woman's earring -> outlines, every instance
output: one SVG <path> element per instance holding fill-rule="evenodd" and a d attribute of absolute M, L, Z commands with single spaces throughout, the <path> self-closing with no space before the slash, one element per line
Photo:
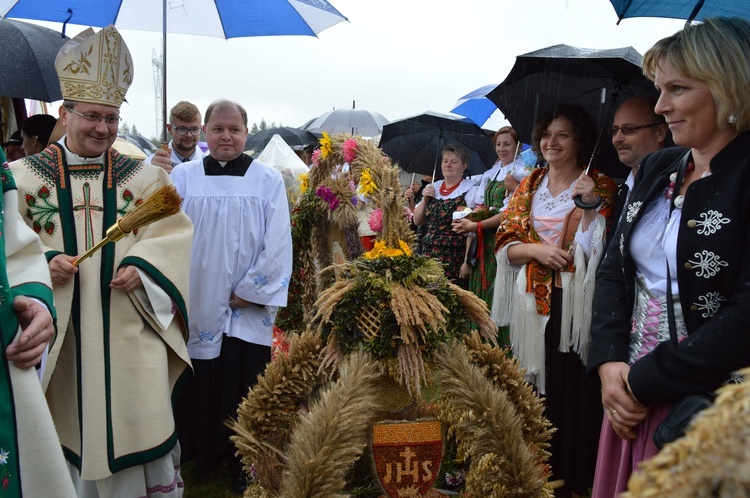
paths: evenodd
<path fill-rule="evenodd" d="M 731 124 L 736 124 L 737 120 L 736 116 L 733 114 L 731 114 L 728 118 L 728 123 Z"/>

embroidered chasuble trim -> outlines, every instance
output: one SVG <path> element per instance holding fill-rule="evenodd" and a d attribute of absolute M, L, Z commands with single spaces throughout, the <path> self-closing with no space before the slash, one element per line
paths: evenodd
<path fill-rule="evenodd" d="M 7 487 L 3 492 L 13 496 L 21 496 L 20 485 L 20 473 L 18 443 L 17 424 L 12 384 L 10 380 L 10 367 L 8 362 L 4 360 L 2 371 L 0 371 L 0 395 L 9 402 L 0 404 L 0 420 L 11 422 L 0 425 L 0 458 L 4 458 L 4 465 L 0 466 L 1 471 L 0 476 L 3 480 L 3 486 L 7 481 Z M 12 298 L 6 271 L 0 277 L 0 285 L 2 285 L 0 301 L 0 314 L 3 319 L 0 323 L 0 347 L 4 351 L 13 340 L 18 330 L 18 323 L 16 315 L 12 308 Z M 7 268 L 6 254 L 3 244 L 0 248 L 0 263 L 3 268 Z M 5 207 L 0 199 L 0 209 Z"/>
<path fill-rule="evenodd" d="M 7 487 L 2 491 L 10 496 L 21 496 L 20 485 L 20 473 L 17 428 L 13 390 L 10 381 L 9 363 L 5 360 L 0 376 L 0 393 L 10 402 L 0 405 L 0 419 L 7 422 L 0 427 L 0 455 L 5 461 L 0 476 L 3 480 L 3 486 L 7 481 Z M 4 350 L 9 344 L 5 337 L 9 327 L 3 327 L 0 345 Z"/>
<path fill-rule="evenodd" d="M 2 183 L 2 189 L 3 193 L 13 190 L 17 190 L 17 187 L 8 163 L 7 162 L 2 165 L 2 169 L 0 173 L 0 179 Z"/>
<path fill-rule="evenodd" d="M 111 324 L 110 315 L 112 290 L 108 278 L 101 278 L 101 276 L 114 276 L 115 243 L 108 243 L 101 249 L 100 274 L 101 311 L 102 315 L 105 387 L 107 430 L 107 452 L 110 469 L 115 472 L 126 467 L 119 466 L 114 452 L 113 417 L 111 379 Z M 106 182 L 103 186 L 103 195 L 104 217 L 99 240 L 106 238 L 106 229 L 116 223 L 118 214 L 117 207 L 117 193 L 116 188 L 112 188 L 112 158 L 108 155 L 108 160 L 104 172 Z M 135 463 L 125 466 L 131 466 Z"/>

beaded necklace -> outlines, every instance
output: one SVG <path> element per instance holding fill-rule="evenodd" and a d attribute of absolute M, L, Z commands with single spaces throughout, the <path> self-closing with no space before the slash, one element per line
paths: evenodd
<path fill-rule="evenodd" d="M 443 181 L 439 188 L 440 194 L 444 197 L 446 197 L 456 190 L 461 183 L 461 181 L 458 182 L 458 183 L 451 187 L 446 187 L 446 183 L 447 182 Z"/>
<path fill-rule="evenodd" d="M 678 172 L 673 172 L 669 178 L 670 182 L 664 196 L 669 200 L 675 199 L 673 201 L 675 209 L 681 209 L 684 203 L 685 194 L 681 194 L 674 196 L 674 191 L 679 189 L 676 184 L 678 176 Z M 694 162 L 690 161 L 685 168 L 686 173 L 695 169 L 695 165 Z M 707 170 L 701 176 L 701 179 L 711 175 L 711 171 Z"/>

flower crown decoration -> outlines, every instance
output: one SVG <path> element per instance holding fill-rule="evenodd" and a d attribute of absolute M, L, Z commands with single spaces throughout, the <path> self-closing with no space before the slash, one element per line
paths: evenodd
<path fill-rule="evenodd" d="M 323 368 L 335 371 L 344 356 L 360 349 L 374 353 L 377 358 L 390 362 L 391 375 L 417 397 L 425 379 L 424 356 L 428 357 L 437 345 L 467 334 L 470 321 L 479 324 L 484 339 L 495 341 L 496 328 L 489 317 L 483 302 L 471 293 L 461 289 L 446 279 L 441 265 L 437 260 L 413 254 L 414 234 L 410 227 L 404 208 L 398 169 L 370 141 L 343 134 L 331 137 L 324 135 L 318 164 L 310 172 L 310 189 L 320 181 L 318 196 L 332 209 L 340 209 L 340 203 L 335 208 L 331 177 L 336 175 L 342 163 L 348 165 L 348 175 L 356 186 L 356 194 L 375 208 L 370 219 L 378 227 L 374 248 L 338 268 L 338 275 L 322 292 L 314 305 L 316 312 L 311 321 L 312 328 L 320 333 L 325 342 Z"/>

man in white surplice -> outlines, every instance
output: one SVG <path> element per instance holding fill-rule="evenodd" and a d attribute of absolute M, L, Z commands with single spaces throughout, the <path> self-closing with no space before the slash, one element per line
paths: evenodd
<path fill-rule="evenodd" d="M 183 208 L 195 225 L 191 268 L 188 351 L 195 367 L 195 374 L 182 401 L 185 408 L 178 417 L 178 429 L 186 458 L 196 457 L 201 471 L 207 472 L 227 458 L 237 471 L 234 477 L 241 482 L 240 463 L 228 438 L 231 432 L 223 425 L 227 417 L 235 417 L 237 406 L 271 357 L 272 330 L 277 308 L 287 304 L 287 291 L 292 269 L 291 229 L 284 184 L 281 174 L 273 168 L 243 153 L 247 133 L 247 113 L 238 103 L 218 99 L 207 108 L 204 127 L 209 153 L 203 159 L 180 164 L 172 172 L 171 179 L 184 200 Z M 213 414 L 218 403 L 218 421 Z"/>

